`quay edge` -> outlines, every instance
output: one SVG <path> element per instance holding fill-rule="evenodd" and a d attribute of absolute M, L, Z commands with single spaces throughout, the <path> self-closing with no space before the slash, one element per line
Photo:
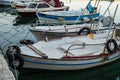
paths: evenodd
<path fill-rule="evenodd" d="M 14 75 L 13 74 L 11 70 L 10 72 L 10 70 L 7 63 L 2 54 L 2 51 L 0 49 L 0 80 L 16 80 Z"/>

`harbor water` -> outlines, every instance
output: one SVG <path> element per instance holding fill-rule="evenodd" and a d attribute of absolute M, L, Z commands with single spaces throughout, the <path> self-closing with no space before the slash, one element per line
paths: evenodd
<path fill-rule="evenodd" d="M 31 70 L 31 73 L 20 73 L 19 78 L 19 80 L 120 80 L 120 59 L 111 63 L 101 66 L 93 68 L 83 70 L 69 71 L 56 71 L 38 70 Z M 20 40 L 25 39 L 30 39 L 36 42 L 37 42 L 37 40 L 29 30 L 29 29 L 31 26 L 31 25 L 35 24 L 36 19 L 32 19 L 28 20 L 28 18 L 23 18 L 19 19 L 17 18 L 18 16 L 15 11 L 15 10 L 8 7 L 6 8 L 0 8 L 0 48 L 3 50 L 4 54 L 5 54 L 7 47 L 11 45 L 16 45 L 21 46 L 21 44 L 19 42 Z M 85 7 L 89 1 L 87 0 L 61 0 L 63 1 L 65 5 L 70 6 L 70 10 L 78 10 Z M 105 16 L 114 16 L 115 9 L 118 3 L 119 5 L 120 3 L 120 1 L 118 0 L 117 0 L 112 3 L 112 5 L 108 8 L 110 9 L 106 12 Z M 101 15 L 104 14 L 105 10 L 106 10 L 110 3 L 109 1 L 100 1 L 98 8 L 98 11 L 99 9 Z M 117 12 L 115 16 L 114 20 L 116 24 L 120 23 L 120 6 L 118 6 Z M 95 1 L 92 1 L 92 5 L 96 4 L 95 3 Z"/>

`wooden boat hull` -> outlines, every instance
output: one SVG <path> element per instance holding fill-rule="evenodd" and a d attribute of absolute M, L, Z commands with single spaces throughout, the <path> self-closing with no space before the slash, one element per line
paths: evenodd
<path fill-rule="evenodd" d="M 55 70 L 78 70 L 90 68 L 106 64 L 116 60 L 120 58 L 120 52 L 117 52 L 115 53 L 106 57 L 108 58 L 105 60 L 104 61 L 103 56 L 95 58 L 93 58 L 83 59 L 83 60 L 79 58 L 77 59 L 68 59 L 70 58 L 66 59 L 62 59 L 60 60 L 54 59 L 43 59 L 35 57 L 27 56 L 23 56 L 24 60 L 24 64 L 23 68 L 31 68 L 40 69 Z"/>
<path fill-rule="evenodd" d="M 61 32 L 56 30 L 57 31 L 52 30 L 54 31 L 50 30 L 45 31 L 47 30 L 38 29 L 36 28 L 37 29 L 33 28 L 30 28 L 30 30 L 37 40 L 45 40 L 47 36 L 48 40 L 49 39 L 59 38 L 69 36 L 77 36 L 80 30 L 81 29 L 84 27 L 80 27 L 76 28 L 74 27 L 70 29 L 72 29 L 72 32 L 68 27 L 68 32 L 67 30 L 66 32 L 64 28 L 61 28 Z M 109 26 L 108 28 L 105 28 L 99 29 L 99 31 L 109 30 Z M 98 31 L 97 29 L 93 31 Z M 86 33 L 85 30 L 84 32 Z M 62 26 L 61 25 L 61 27 L 62 27 Z M 59 30 L 59 29 L 58 28 L 58 30 Z M 63 30 L 62 31 L 62 29 L 63 29 Z M 83 34 L 84 34 L 84 33 L 83 32 Z"/>
<path fill-rule="evenodd" d="M 49 39 L 59 38 L 67 36 L 73 36 L 77 35 L 78 32 L 68 32 L 70 33 L 64 32 L 63 33 L 59 32 L 55 33 L 57 32 L 48 32 L 44 33 L 43 31 L 37 31 L 31 30 L 32 34 L 36 37 L 37 40 L 45 40 L 46 37 Z"/>
<path fill-rule="evenodd" d="M 38 11 L 37 16 L 40 22 L 42 21 L 48 23 L 54 23 L 65 24 L 63 23 L 67 24 L 80 23 L 86 22 L 90 22 L 91 17 L 92 19 L 93 20 L 98 20 L 100 14 L 98 13 L 94 13 L 90 15 L 85 15 L 71 16 L 62 16 L 64 15 L 59 16 L 55 15 L 45 14 L 41 12 L 39 12 Z"/>
<path fill-rule="evenodd" d="M 106 64 L 116 60 L 120 58 L 120 47 L 118 46 L 120 43 L 120 42 L 113 39 L 110 39 L 106 41 L 107 33 L 102 33 L 94 35 L 94 39 L 93 39 L 88 36 L 82 36 L 68 37 L 64 37 L 61 39 L 51 40 L 46 42 L 44 41 L 40 41 L 34 44 L 34 42 L 30 40 L 24 40 L 20 41 L 21 44 L 25 44 L 25 46 L 21 46 L 20 48 L 17 46 L 10 46 L 6 52 L 10 64 L 17 68 L 17 69 L 24 68 L 40 69 L 53 70 L 78 70 L 90 68 Z M 12 55 L 9 53 L 12 53 L 14 54 L 15 60 L 16 61 L 11 60 Z M 12 50 L 16 52 L 12 52 Z M 109 44 L 113 43 L 112 44 L 112 45 Z"/>

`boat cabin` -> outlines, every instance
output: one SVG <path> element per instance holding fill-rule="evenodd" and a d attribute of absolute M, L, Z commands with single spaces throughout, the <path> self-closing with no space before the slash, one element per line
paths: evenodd
<path fill-rule="evenodd" d="M 26 7 L 29 8 L 33 8 L 37 9 L 42 8 L 47 8 L 54 7 L 49 4 L 45 2 L 33 2 L 31 3 Z"/>

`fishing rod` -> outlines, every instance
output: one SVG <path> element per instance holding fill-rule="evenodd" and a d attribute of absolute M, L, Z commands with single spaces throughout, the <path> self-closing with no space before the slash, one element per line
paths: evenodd
<path fill-rule="evenodd" d="M 114 28 L 115 28 L 115 24 L 114 21 L 116 14 L 119 4 L 117 4 L 114 15 L 113 16 L 113 20 Z M 113 35 L 115 31 L 115 29 L 114 29 L 112 33 L 111 40 L 113 37 Z"/>

